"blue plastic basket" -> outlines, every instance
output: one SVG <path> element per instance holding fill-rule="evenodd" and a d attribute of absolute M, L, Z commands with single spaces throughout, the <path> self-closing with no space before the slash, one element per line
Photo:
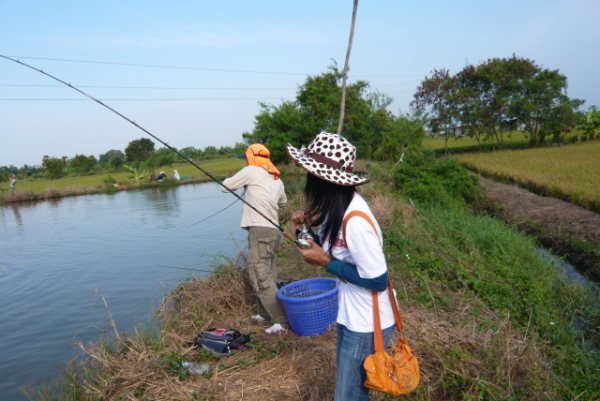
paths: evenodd
<path fill-rule="evenodd" d="M 338 294 L 337 281 L 332 278 L 312 278 L 293 282 L 284 286 L 277 291 L 277 298 L 282 302 L 291 329 L 297 336 L 311 336 L 323 334 L 329 330 L 336 321 L 338 306 Z"/>

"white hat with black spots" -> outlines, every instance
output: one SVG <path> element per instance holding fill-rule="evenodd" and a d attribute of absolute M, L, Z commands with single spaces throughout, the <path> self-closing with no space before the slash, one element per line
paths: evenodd
<path fill-rule="evenodd" d="M 286 145 L 286 149 L 293 160 L 310 173 L 332 183 L 343 186 L 357 186 L 367 183 L 368 179 L 352 174 L 356 157 L 356 149 L 353 145 L 340 135 L 325 132 L 321 132 L 315 138 L 306 148 L 298 149 L 289 144 Z"/>

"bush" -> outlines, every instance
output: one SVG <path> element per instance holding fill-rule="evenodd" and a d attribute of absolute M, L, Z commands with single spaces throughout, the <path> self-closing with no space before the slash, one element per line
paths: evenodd
<path fill-rule="evenodd" d="M 429 205 L 449 205 L 455 202 L 463 202 L 476 203 L 482 198 L 477 178 L 469 174 L 467 170 L 451 158 L 441 159 L 435 159 L 433 151 L 414 151 L 409 154 L 404 163 L 400 165 L 394 176 L 396 185 L 404 195 L 415 201 Z"/>

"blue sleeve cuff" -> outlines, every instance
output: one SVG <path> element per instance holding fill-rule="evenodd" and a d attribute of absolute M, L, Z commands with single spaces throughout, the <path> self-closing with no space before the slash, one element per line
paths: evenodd
<path fill-rule="evenodd" d="M 332 258 L 325 269 L 332 274 L 345 281 L 358 286 L 366 288 L 373 291 L 380 292 L 384 291 L 387 287 L 388 283 L 388 275 L 387 271 L 383 274 L 377 277 L 370 279 L 361 278 L 355 265 Z"/>

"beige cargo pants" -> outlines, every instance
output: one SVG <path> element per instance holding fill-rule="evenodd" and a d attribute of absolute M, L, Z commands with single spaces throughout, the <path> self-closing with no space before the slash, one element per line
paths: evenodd
<path fill-rule="evenodd" d="M 276 253 L 280 246 L 282 235 L 277 229 L 264 227 L 250 227 L 248 231 L 248 274 L 256 297 L 258 313 L 275 323 L 288 323 L 284 312 L 280 303 L 276 297 L 277 289 L 276 282 L 277 278 L 276 257 Z"/>

